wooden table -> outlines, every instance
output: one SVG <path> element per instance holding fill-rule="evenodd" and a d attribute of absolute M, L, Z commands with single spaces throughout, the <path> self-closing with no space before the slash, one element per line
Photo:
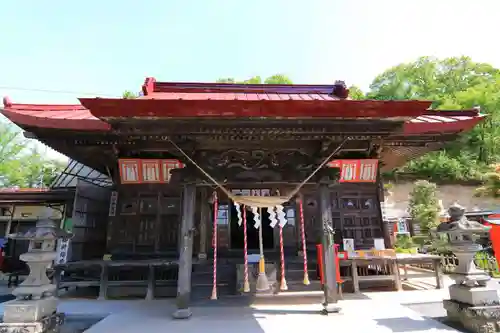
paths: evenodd
<path fill-rule="evenodd" d="M 442 259 L 439 255 L 423 254 L 403 254 L 397 253 L 397 261 L 398 265 L 402 265 L 404 270 L 404 279 L 408 280 L 412 278 L 434 277 L 436 282 L 436 289 L 440 289 L 443 288 L 443 281 L 441 265 L 441 259 Z M 424 272 L 417 274 L 407 274 L 407 265 L 416 264 L 426 264 L 428 263 L 432 264 L 434 272 Z"/>
<path fill-rule="evenodd" d="M 155 281 L 155 267 L 165 267 L 177 265 L 177 261 L 162 259 L 151 259 L 149 260 L 89 260 L 70 262 L 54 266 L 56 273 L 54 277 L 58 288 L 71 287 L 80 287 L 99 286 L 99 295 L 98 299 L 106 299 L 108 286 L 116 285 L 117 286 L 139 286 L 147 284 L 146 300 L 150 300 L 154 298 L 154 291 L 155 287 L 160 281 Z M 110 267 L 148 267 L 148 281 L 139 280 L 135 281 L 109 281 L 108 275 Z M 61 281 L 61 276 L 60 272 L 72 269 L 82 269 L 96 267 L 100 267 L 100 277 L 99 281 L 92 280 L 76 281 Z"/>
<path fill-rule="evenodd" d="M 360 283 L 368 282 L 391 281 L 394 283 L 394 288 L 398 291 L 402 290 L 402 281 L 399 268 L 402 264 L 404 269 L 409 264 L 422 263 L 432 263 L 435 270 L 434 272 L 425 272 L 417 274 L 405 274 L 404 278 L 407 280 L 413 278 L 430 277 L 435 277 L 437 289 L 441 289 L 443 285 L 442 278 L 442 273 L 440 267 L 440 257 L 435 255 L 415 254 L 396 254 L 396 256 L 377 256 L 351 257 L 348 259 L 339 261 L 342 267 L 351 266 L 352 277 L 342 277 L 344 281 L 352 281 L 354 292 L 359 294 L 360 290 Z M 386 270 L 387 274 L 359 276 L 358 272 L 358 267 L 366 267 L 369 266 L 378 266 L 381 271 Z"/>

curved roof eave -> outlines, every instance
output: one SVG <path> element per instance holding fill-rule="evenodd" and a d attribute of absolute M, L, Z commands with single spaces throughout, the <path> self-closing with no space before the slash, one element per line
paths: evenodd
<path fill-rule="evenodd" d="M 108 131 L 112 128 L 109 124 L 93 116 L 87 109 L 80 105 L 60 105 L 38 104 L 15 104 L 10 102 L 8 98 L 4 98 L 4 106 L 0 110 L 3 115 L 12 122 L 21 127 L 30 127 L 47 128 L 67 130 L 94 131 Z"/>

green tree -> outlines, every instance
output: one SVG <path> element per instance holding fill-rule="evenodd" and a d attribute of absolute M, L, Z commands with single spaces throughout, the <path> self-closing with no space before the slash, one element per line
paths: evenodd
<path fill-rule="evenodd" d="M 438 107 L 448 100 L 454 100 L 457 93 L 465 91 L 472 87 L 485 84 L 490 84 L 495 82 L 500 71 L 489 64 L 473 62 L 469 57 L 456 57 L 441 59 L 430 57 L 422 57 L 413 62 L 400 64 L 385 71 L 374 79 L 370 87 L 369 98 L 388 100 L 411 99 L 419 99 L 435 101 L 434 107 Z"/>
<path fill-rule="evenodd" d="M 134 93 L 130 91 L 127 90 L 123 92 L 122 97 L 122 98 L 127 99 L 134 99 L 138 97 L 138 94 Z"/>
<path fill-rule="evenodd" d="M 261 77 L 259 76 L 255 76 L 243 81 L 238 81 L 233 78 L 221 78 L 216 81 L 218 83 L 227 83 L 250 84 L 262 84 L 264 81 L 264 84 L 293 84 L 292 80 L 285 75 L 283 74 L 276 74 L 267 78 L 263 81 Z"/>
<path fill-rule="evenodd" d="M 459 57 L 440 59 L 429 57 L 422 57 L 411 63 L 405 63 L 391 68 L 376 77 L 370 86 L 370 90 L 367 95 L 368 98 L 386 100 L 417 99 L 433 101 L 433 108 L 440 109 L 468 109 L 480 106 L 481 112 L 488 115 L 486 121 L 477 126 L 472 130 L 460 136 L 457 141 L 446 145 L 442 151 L 429 153 L 421 158 L 411 161 L 397 172 L 408 173 L 423 177 L 430 177 L 434 179 L 461 180 L 480 179 L 482 174 L 489 170 L 489 165 L 500 161 L 500 70 L 488 64 L 473 62 L 469 57 Z"/>
<path fill-rule="evenodd" d="M 293 83 L 290 78 L 283 74 L 275 74 L 265 79 L 264 83 L 267 84 L 293 84 Z"/>
<path fill-rule="evenodd" d="M 61 162 L 45 158 L 46 154 L 36 147 L 30 147 L 27 140 L 23 137 L 21 132 L 13 125 L 5 122 L 0 122 L 0 187 L 9 187 L 18 186 L 22 188 L 28 188 L 36 186 L 49 186 L 55 176 L 61 171 L 64 166 Z"/>
<path fill-rule="evenodd" d="M 429 234 L 432 229 L 436 227 L 439 223 L 441 209 L 437 195 L 437 187 L 436 185 L 425 180 L 415 181 L 412 191 L 410 192 L 409 211 L 412 220 L 418 223 L 423 234 Z"/>
<path fill-rule="evenodd" d="M 349 87 L 349 97 L 354 100 L 361 100 L 366 99 L 366 97 L 362 90 L 358 87 L 354 85 L 353 85 Z"/>
<path fill-rule="evenodd" d="M 479 197 L 483 197 L 500 198 L 500 165 L 495 166 L 495 170 L 484 175 L 483 185 L 476 189 L 475 195 Z"/>

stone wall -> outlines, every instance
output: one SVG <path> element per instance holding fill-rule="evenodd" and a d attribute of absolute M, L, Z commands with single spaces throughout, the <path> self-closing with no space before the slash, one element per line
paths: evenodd
<path fill-rule="evenodd" d="M 456 201 L 461 205 L 466 207 L 468 211 L 471 210 L 476 206 L 482 210 L 495 209 L 500 209 L 500 199 L 480 198 L 474 197 L 474 192 L 477 186 L 457 185 L 438 185 L 438 198 L 443 201 L 443 206 L 447 208 Z M 413 182 L 407 182 L 403 183 L 393 183 L 393 187 L 391 190 L 392 194 L 392 200 L 395 204 L 395 208 L 399 209 L 406 210 L 409 198 L 409 194 L 413 187 Z"/>

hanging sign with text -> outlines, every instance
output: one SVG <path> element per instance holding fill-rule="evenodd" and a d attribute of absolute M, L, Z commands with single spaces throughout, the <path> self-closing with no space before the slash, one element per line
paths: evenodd
<path fill-rule="evenodd" d="M 328 163 L 328 166 L 334 168 L 340 168 L 340 178 L 339 182 L 350 182 L 354 183 L 361 182 L 376 182 L 377 177 L 378 159 L 363 159 L 359 160 L 334 160 Z"/>
<path fill-rule="evenodd" d="M 177 160 L 167 159 L 119 159 L 119 167 L 121 184 L 130 184 L 153 183 L 168 183 L 170 179 L 172 169 L 184 168 L 184 164 Z"/>

